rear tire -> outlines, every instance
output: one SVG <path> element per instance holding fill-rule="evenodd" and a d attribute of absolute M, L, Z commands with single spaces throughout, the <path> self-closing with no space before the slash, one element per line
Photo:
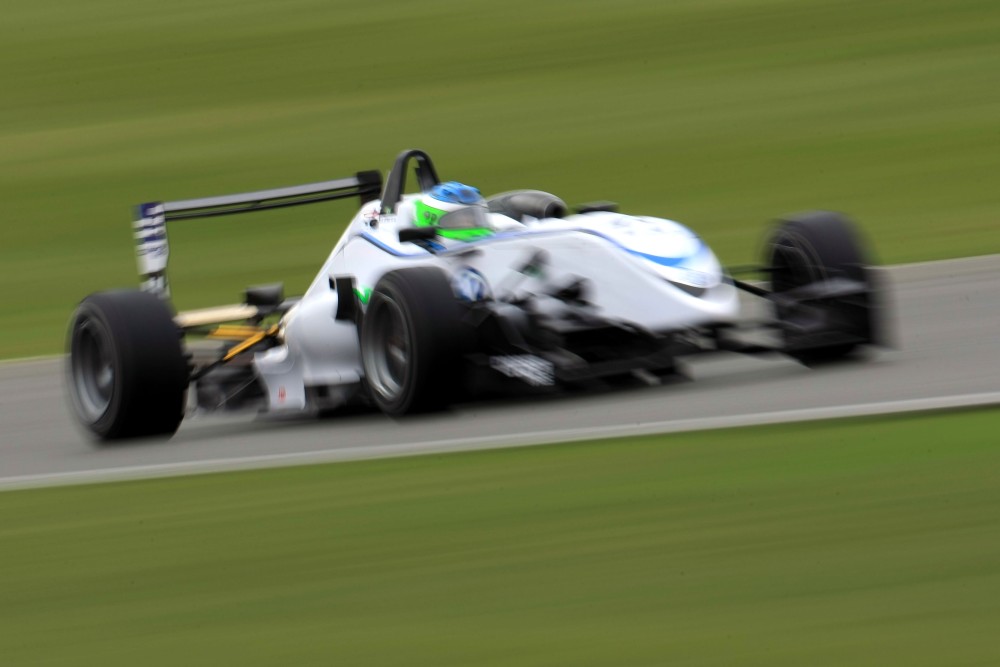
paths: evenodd
<path fill-rule="evenodd" d="M 150 293 L 130 290 L 94 293 L 82 301 L 73 316 L 68 339 L 67 385 L 71 404 L 78 421 L 98 440 L 106 441 L 154 436 L 169 436 L 176 432 L 184 414 L 184 399 L 189 377 L 189 369 L 182 345 L 182 333 L 175 323 L 169 307 L 158 297 Z"/>
<path fill-rule="evenodd" d="M 785 325 L 783 336 L 786 354 L 807 365 L 815 365 L 839 360 L 851 354 L 858 346 L 875 341 L 874 300 L 875 292 L 869 254 L 855 225 L 843 215 L 828 211 L 815 211 L 788 217 L 780 222 L 768 244 L 766 263 L 770 269 L 771 289 L 777 296 L 788 295 L 807 286 L 842 278 L 857 283 L 861 292 L 844 299 L 817 300 L 792 304 L 775 303 L 775 313 L 778 321 Z M 818 327 L 826 329 L 817 336 L 814 331 L 804 336 L 800 330 Z"/>
<path fill-rule="evenodd" d="M 390 272 L 380 279 L 374 289 L 361 323 L 360 346 L 365 377 L 373 399 L 379 409 L 391 416 L 442 409 L 454 401 L 463 385 L 463 364 L 464 337 L 462 333 L 461 310 L 446 273 L 434 267 L 414 267 Z"/>

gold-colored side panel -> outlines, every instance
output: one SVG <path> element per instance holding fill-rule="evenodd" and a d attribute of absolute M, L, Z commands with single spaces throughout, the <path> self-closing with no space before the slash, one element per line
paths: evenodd
<path fill-rule="evenodd" d="M 250 319 L 258 314 L 258 307 L 246 305 L 231 305 L 181 312 L 175 315 L 174 320 L 181 328 L 186 329 L 216 324 L 220 324 Z"/>

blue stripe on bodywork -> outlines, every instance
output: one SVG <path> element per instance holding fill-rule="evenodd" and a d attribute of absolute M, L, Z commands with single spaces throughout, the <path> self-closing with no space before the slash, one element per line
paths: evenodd
<path fill-rule="evenodd" d="M 677 267 L 681 265 L 693 255 L 680 257 L 663 257 L 644 253 L 626 248 L 623 248 L 629 253 L 647 260 L 659 265 L 667 267 Z"/>
<path fill-rule="evenodd" d="M 426 253 L 405 253 L 385 243 L 379 239 L 367 233 L 362 233 L 360 236 L 380 249 L 394 256 L 401 257 L 421 257 L 426 256 Z"/>
<path fill-rule="evenodd" d="M 441 254 L 448 254 L 452 252 L 462 252 L 471 247 L 485 245 L 517 237 L 528 237 L 538 235 L 548 235 L 567 232 L 575 232 L 587 234 L 598 237 L 625 252 L 662 266 L 671 267 L 678 267 L 688 260 L 702 253 L 707 247 L 700 241 L 697 249 L 694 253 L 678 257 L 667 257 L 645 253 L 631 249 L 605 234 L 593 230 L 579 229 L 563 229 L 548 231 L 502 232 L 490 237 L 464 243 L 459 246 L 448 248 L 441 247 Z M 426 253 L 406 253 L 387 244 L 371 234 L 362 233 L 361 237 L 391 255 L 399 257 L 425 257 Z"/>
<path fill-rule="evenodd" d="M 644 253 L 630 248 L 622 244 L 616 240 L 599 232 L 583 229 L 578 229 L 579 232 L 593 235 L 603 239 L 627 253 L 647 260 L 662 266 L 671 267 L 677 267 L 681 265 L 686 261 L 698 255 L 704 251 L 706 247 L 700 239 L 696 239 L 698 242 L 698 248 L 691 254 L 678 257 L 668 257 Z"/>

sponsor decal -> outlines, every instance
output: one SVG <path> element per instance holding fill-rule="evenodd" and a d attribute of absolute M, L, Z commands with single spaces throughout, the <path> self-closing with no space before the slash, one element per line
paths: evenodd
<path fill-rule="evenodd" d="M 140 274 L 146 276 L 163 272 L 166 268 L 167 259 L 169 255 L 166 228 L 166 223 L 163 206 L 156 203 L 144 204 L 139 206 L 140 218 L 133 223 L 136 251 Z"/>
<path fill-rule="evenodd" d="M 491 298 L 492 294 L 488 283 L 483 275 L 477 270 L 471 267 L 465 267 L 455 274 L 452 282 L 454 291 L 457 297 L 462 300 L 472 302 L 483 301 Z"/>
<path fill-rule="evenodd" d="M 712 276 L 700 271 L 685 269 L 680 269 L 681 275 L 679 278 L 681 282 L 684 282 L 694 287 L 703 288 L 707 288 L 711 286 L 712 282 Z"/>
<path fill-rule="evenodd" d="M 355 294 L 361 303 L 367 305 L 371 297 L 372 291 L 373 291 L 371 287 L 357 287 L 353 290 Z"/>
<path fill-rule="evenodd" d="M 545 359 L 532 355 L 507 355 L 490 357 L 490 367 L 508 377 L 519 379 L 533 386 L 552 386 L 555 380 L 554 365 Z"/>
<path fill-rule="evenodd" d="M 168 249 L 161 245 L 154 246 L 152 245 L 140 245 L 136 251 L 138 256 L 142 257 L 145 256 L 151 256 L 157 258 L 166 257 L 168 254 Z"/>

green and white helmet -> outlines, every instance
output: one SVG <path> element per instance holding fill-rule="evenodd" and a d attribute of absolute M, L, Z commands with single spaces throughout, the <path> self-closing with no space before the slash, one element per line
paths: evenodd
<path fill-rule="evenodd" d="M 436 185 L 415 202 L 415 226 L 436 226 L 441 237 L 467 241 L 473 240 L 493 234 L 495 230 L 491 222 L 487 204 L 477 188 L 453 181 Z"/>

